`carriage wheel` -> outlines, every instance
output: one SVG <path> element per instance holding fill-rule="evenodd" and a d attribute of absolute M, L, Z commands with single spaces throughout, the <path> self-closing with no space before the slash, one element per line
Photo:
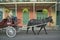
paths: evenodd
<path fill-rule="evenodd" d="M 6 29 L 6 35 L 9 37 L 15 37 L 16 33 L 16 31 L 14 27 L 10 26 L 9 25 Z"/>

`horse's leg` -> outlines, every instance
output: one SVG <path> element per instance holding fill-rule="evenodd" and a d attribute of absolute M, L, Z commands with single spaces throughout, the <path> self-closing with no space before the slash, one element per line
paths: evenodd
<path fill-rule="evenodd" d="M 26 32 L 28 35 L 28 31 L 30 27 L 27 27 L 27 32 Z"/>
<path fill-rule="evenodd" d="M 44 27 L 45 34 L 47 34 L 46 28 Z"/>
<path fill-rule="evenodd" d="M 32 30 L 35 35 L 36 35 L 35 30 L 34 32 L 34 27 L 32 27 Z"/>
<path fill-rule="evenodd" d="M 37 34 L 39 35 L 39 34 L 43 27 L 42 26 Z"/>

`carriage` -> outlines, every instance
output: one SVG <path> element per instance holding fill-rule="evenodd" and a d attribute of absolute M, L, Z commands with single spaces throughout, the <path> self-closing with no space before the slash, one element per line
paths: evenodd
<path fill-rule="evenodd" d="M 8 18 L 10 17 L 6 18 L 1 21 L 0 22 L 0 28 L 1 30 L 0 31 L 5 30 L 6 31 L 6 35 L 9 37 L 13 37 L 17 34 L 16 33 L 18 26 L 16 25 L 20 22 L 16 21 L 20 19 L 12 18 Z"/>
<path fill-rule="evenodd" d="M 18 25 L 16 25 L 20 22 L 17 21 L 21 19 L 17 19 L 16 17 L 14 18 L 9 18 L 3 19 L 0 23 L 0 28 L 4 29 L 3 28 L 7 29 L 6 30 L 6 35 L 9 37 L 14 37 L 16 34 L 16 30 L 17 32 L 16 28 L 18 28 Z M 48 22 L 53 23 L 53 20 L 51 16 L 49 17 L 48 17 L 44 19 L 39 20 L 35 19 L 33 19 L 29 20 L 27 26 L 26 24 L 27 30 L 27 34 L 30 27 L 32 27 L 32 30 L 34 34 L 36 34 L 34 30 L 34 27 L 41 27 L 38 33 L 39 35 L 39 33 L 42 29 L 43 28 L 44 28 L 46 35 L 47 33 L 45 27 L 46 26 Z M 7 28 L 5 28 L 5 27 L 6 27 Z"/>

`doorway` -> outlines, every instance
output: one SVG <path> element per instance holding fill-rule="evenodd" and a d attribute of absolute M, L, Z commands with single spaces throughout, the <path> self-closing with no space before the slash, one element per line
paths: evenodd
<path fill-rule="evenodd" d="M 43 17 L 42 10 L 37 10 L 36 12 L 37 18 L 38 20 L 43 19 Z"/>
<path fill-rule="evenodd" d="M 24 9 L 23 10 L 23 23 L 24 25 L 28 24 L 29 18 L 29 13 L 28 8 Z"/>
<path fill-rule="evenodd" d="M 60 25 L 60 11 L 58 11 L 57 14 L 57 25 Z"/>
<path fill-rule="evenodd" d="M 0 12 L 0 21 L 2 21 L 3 16 L 3 12 L 1 10 Z"/>

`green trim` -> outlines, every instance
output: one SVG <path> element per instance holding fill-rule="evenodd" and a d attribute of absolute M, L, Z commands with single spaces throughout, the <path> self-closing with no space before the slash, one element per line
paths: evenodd
<path fill-rule="evenodd" d="M 0 11 L 0 21 L 2 21 L 3 17 L 3 13 L 4 12 Z"/>
<path fill-rule="evenodd" d="M 57 25 L 60 25 L 60 11 L 57 11 Z"/>
<path fill-rule="evenodd" d="M 29 12 L 25 13 L 23 13 L 23 22 L 24 26 L 26 24 L 28 24 L 29 18 Z"/>
<path fill-rule="evenodd" d="M 28 13 L 28 11 L 29 13 L 28 8 L 24 8 L 23 11 L 24 14 L 25 12 Z"/>
<path fill-rule="evenodd" d="M 48 10 L 47 9 L 43 9 L 42 12 L 45 16 L 48 12 Z"/>
<path fill-rule="evenodd" d="M 16 17 L 16 12 L 14 8 L 12 11 L 14 17 Z"/>

